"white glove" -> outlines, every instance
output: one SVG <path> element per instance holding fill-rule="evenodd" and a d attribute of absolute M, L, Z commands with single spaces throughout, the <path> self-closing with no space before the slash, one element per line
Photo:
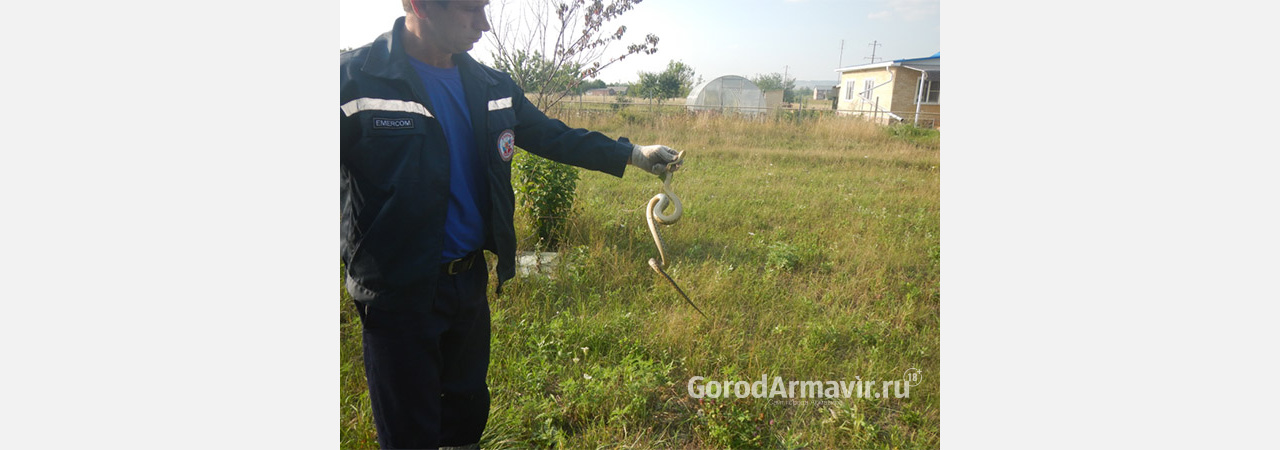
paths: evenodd
<path fill-rule="evenodd" d="M 661 177 L 680 168 L 683 163 L 682 153 L 663 145 L 655 145 L 641 146 L 633 144 L 633 152 L 629 163 L 648 172 Z"/>

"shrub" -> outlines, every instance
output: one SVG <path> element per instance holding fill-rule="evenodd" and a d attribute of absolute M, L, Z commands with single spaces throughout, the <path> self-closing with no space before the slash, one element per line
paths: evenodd
<path fill-rule="evenodd" d="M 940 141 L 940 133 L 936 130 L 918 127 L 907 123 L 900 123 L 885 128 L 886 132 L 892 137 L 905 140 L 917 145 L 938 148 Z"/>
<path fill-rule="evenodd" d="M 775 242 L 768 247 L 769 251 L 766 260 L 766 268 L 770 271 L 789 271 L 795 269 L 798 265 L 800 261 L 799 253 L 794 245 L 784 242 Z"/>
<path fill-rule="evenodd" d="M 579 174 L 576 168 L 523 152 L 519 153 L 513 160 L 514 176 L 513 184 L 521 207 L 528 208 L 528 215 L 542 248 L 555 249 L 564 231 L 564 225 L 572 209 Z"/>

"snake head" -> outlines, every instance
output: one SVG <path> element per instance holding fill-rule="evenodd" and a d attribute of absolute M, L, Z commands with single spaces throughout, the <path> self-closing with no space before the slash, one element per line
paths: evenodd
<path fill-rule="evenodd" d="M 658 177 L 663 181 L 664 185 L 669 186 L 673 173 L 682 167 L 684 151 L 678 151 L 673 159 L 665 165 L 665 170 L 663 174 Z"/>
<path fill-rule="evenodd" d="M 683 159 L 684 151 L 678 151 L 673 159 L 668 163 L 666 165 L 667 172 L 668 174 L 675 171 L 679 169 L 683 163 Z"/>

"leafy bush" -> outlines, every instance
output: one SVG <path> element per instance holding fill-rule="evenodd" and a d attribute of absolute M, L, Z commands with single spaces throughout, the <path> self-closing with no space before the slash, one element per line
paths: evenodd
<path fill-rule="evenodd" d="M 821 112 L 815 109 L 806 109 L 796 110 L 779 108 L 774 110 L 773 117 L 775 122 L 792 122 L 798 124 L 802 124 L 807 121 L 815 120 L 821 117 Z"/>
<path fill-rule="evenodd" d="M 770 272 L 795 272 L 800 270 L 811 271 L 829 272 L 832 266 L 831 262 L 826 260 L 822 250 L 818 245 L 807 242 L 796 244 L 780 241 L 769 244 L 766 259 L 766 269 Z"/>
<path fill-rule="evenodd" d="M 932 129 L 917 127 L 907 123 L 901 123 L 886 127 L 886 132 L 891 136 L 895 138 L 902 139 L 921 146 L 937 148 L 940 143 L 940 132 Z"/>
<path fill-rule="evenodd" d="M 627 106 L 631 106 L 632 100 L 623 93 L 618 95 L 614 103 L 610 103 L 610 107 L 612 111 L 617 112 L 621 110 L 625 110 Z"/>
<path fill-rule="evenodd" d="M 523 152 L 513 158 L 514 177 L 513 184 L 516 190 L 518 201 L 522 207 L 528 208 L 528 216 L 542 248 L 555 249 L 564 231 L 564 225 L 572 209 L 579 174 L 576 168 Z"/>
<path fill-rule="evenodd" d="M 798 265 L 800 261 L 799 253 L 794 245 L 784 242 L 775 242 L 768 247 L 769 251 L 766 260 L 766 268 L 770 271 L 789 271 L 795 269 Z"/>

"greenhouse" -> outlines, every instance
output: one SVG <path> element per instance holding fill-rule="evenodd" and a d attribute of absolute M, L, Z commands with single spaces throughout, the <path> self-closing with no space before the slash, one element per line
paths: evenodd
<path fill-rule="evenodd" d="M 694 111 L 710 111 L 737 112 L 749 114 L 757 114 L 766 112 L 766 106 L 764 94 L 753 82 L 743 77 L 734 75 L 726 75 L 705 82 L 693 88 L 686 100 L 687 109 Z"/>

